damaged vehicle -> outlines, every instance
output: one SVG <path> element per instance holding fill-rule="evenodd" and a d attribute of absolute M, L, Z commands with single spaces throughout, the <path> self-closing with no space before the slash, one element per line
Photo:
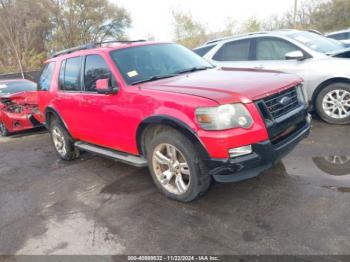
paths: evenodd
<path fill-rule="evenodd" d="M 20 79 L 18 80 L 4 80 L 0 81 L 0 136 L 7 136 L 12 133 L 26 130 L 41 126 L 34 116 L 38 110 L 37 101 L 36 85 L 34 82 L 27 80 Z"/>
<path fill-rule="evenodd" d="M 255 69 L 276 70 L 288 73 L 296 73 L 304 79 L 304 86 L 307 92 L 308 98 L 311 105 L 322 119 L 329 123 L 336 124 L 350 124 L 350 49 L 340 42 L 325 37 L 312 32 L 293 30 L 278 30 L 280 31 L 263 32 L 253 33 L 221 39 L 213 40 L 194 50 L 196 53 L 212 63 L 220 67 L 230 67 Z"/>

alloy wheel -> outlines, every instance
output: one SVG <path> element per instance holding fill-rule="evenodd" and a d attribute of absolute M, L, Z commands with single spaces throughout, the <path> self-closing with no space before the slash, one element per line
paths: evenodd
<path fill-rule="evenodd" d="M 55 127 L 54 127 L 52 131 L 52 137 L 54 145 L 58 153 L 62 156 L 64 156 L 66 153 L 65 139 L 63 135 L 61 130 L 59 128 Z"/>
<path fill-rule="evenodd" d="M 346 118 L 350 116 L 350 92 L 345 90 L 339 89 L 335 90 L 333 90 L 328 93 L 327 93 L 323 99 L 322 106 L 325 113 L 330 117 L 337 119 L 341 119 Z"/>
<path fill-rule="evenodd" d="M 191 173 L 187 162 L 185 158 L 178 148 L 174 146 L 169 144 L 164 143 L 157 146 L 154 151 L 152 157 L 154 173 L 155 173 L 158 180 L 164 189 L 171 193 L 178 195 L 184 194 L 188 189 L 190 185 L 190 180 Z"/>

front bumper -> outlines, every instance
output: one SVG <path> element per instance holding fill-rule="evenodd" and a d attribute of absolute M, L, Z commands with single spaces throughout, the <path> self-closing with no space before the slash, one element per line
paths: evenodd
<path fill-rule="evenodd" d="M 205 161 L 206 166 L 209 172 L 217 182 L 236 182 L 258 176 L 262 172 L 268 169 L 294 149 L 295 146 L 303 139 L 309 135 L 311 127 L 311 116 L 308 116 L 305 124 L 286 138 L 276 144 L 274 144 L 269 140 L 252 145 L 253 153 L 248 155 L 231 159 L 212 159 Z"/>

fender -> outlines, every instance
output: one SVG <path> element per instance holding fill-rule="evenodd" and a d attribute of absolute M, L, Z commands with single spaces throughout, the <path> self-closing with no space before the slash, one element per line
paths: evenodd
<path fill-rule="evenodd" d="M 136 135 L 137 147 L 140 154 L 144 154 L 144 147 L 143 134 L 147 127 L 151 125 L 162 125 L 171 127 L 182 133 L 184 135 L 189 139 L 198 151 L 202 159 L 211 159 L 204 145 L 201 141 L 196 132 L 190 128 L 187 124 L 176 118 L 170 116 L 164 115 L 157 115 L 153 116 L 147 118 L 142 121 L 137 130 Z"/>
<path fill-rule="evenodd" d="M 65 122 L 61 116 L 56 109 L 51 106 L 50 106 L 45 109 L 45 124 L 44 122 L 45 127 L 49 130 L 49 127 L 50 123 L 48 122 L 49 114 L 52 113 L 57 116 L 59 120 L 63 123 L 64 126 L 67 131 L 69 130 L 66 123 Z"/>

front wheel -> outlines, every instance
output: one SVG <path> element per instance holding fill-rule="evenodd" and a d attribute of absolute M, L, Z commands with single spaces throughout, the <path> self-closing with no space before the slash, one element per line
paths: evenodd
<path fill-rule="evenodd" d="M 189 202 L 195 199 L 205 192 L 209 187 L 211 183 L 211 176 L 205 172 L 202 162 L 199 157 L 198 153 L 190 141 L 180 133 L 174 130 L 166 130 L 155 136 L 147 147 L 147 155 L 150 171 L 154 181 L 160 191 L 170 198 L 183 202 Z"/>
<path fill-rule="evenodd" d="M 316 109 L 320 117 L 325 121 L 332 124 L 346 124 L 350 123 L 350 85 L 345 83 L 336 83 L 328 86 L 321 91 L 318 95 L 316 101 Z"/>
<path fill-rule="evenodd" d="M 1 137 L 5 137 L 9 135 L 9 133 L 4 123 L 0 122 L 0 137 L 3 136 Z"/>

